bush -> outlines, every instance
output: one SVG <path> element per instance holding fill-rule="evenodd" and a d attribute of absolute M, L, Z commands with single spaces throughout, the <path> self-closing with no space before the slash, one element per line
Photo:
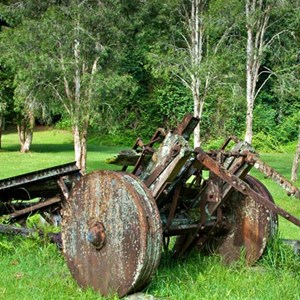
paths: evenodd
<path fill-rule="evenodd" d="M 277 139 L 273 136 L 264 132 L 259 132 L 253 136 L 252 143 L 252 144 L 256 150 L 264 152 L 276 152 L 283 153 L 284 151 L 281 145 Z"/>
<path fill-rule="evenodd" d="M 298 130 L 300 122 L 300 112 L 297 113 L 289 116 L 285 118 L 283 122 L 279 125 L 277 127 L 275 131 L 274 132 L 276 135 L 279 141 L 285 143 L 297 140 L 298 136 Z"/>

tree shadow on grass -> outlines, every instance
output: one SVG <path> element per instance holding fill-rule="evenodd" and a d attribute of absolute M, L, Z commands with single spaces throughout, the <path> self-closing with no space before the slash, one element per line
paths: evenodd
<path fill-rule="evenodd" d="M 73 145 L 71 144 L 32 144 L 32 146 L 30 148 L 30 152 L 43 153 L 47 153 L 66 152 L 70 152 L 74 150 Z M 1 149 L 4 151 L 11 151 L 11 152 L 20 150 L 20 145 L 18 144 L 12 144 L 8 146 L 5 146 Z"/>
<path fill-rule="evenodd" d="M 37 144 L 33 143 L 31 146 L 30 150 L 31 152 L 42 153 L 51 153 L 66 152 L 70 152 L 74 151 L 74 148 L 73 143 L 55 144 L 48 143 L 46 144 Z M 87 149 L 88 152 L 110 153 L 116 153 L 120 150 L 124 148 L 124 147 L 105 146 L 93 145 L 88 144 Z M 19 151 L 20 149 L 20 145 L 18 144 L 11 144 L 8 146 L 3 146 L 1 150 L 4 151 Z"/>
<path fill-rule="evenodd" d="M 32 144 L 31 149 L 32 152 L 43 153 L 49 153 L 66 152 L 72 152 L 74 149 L 73 144 L 69 143 L 61 144 L 46 144 L 42 143 L 44 144 Z"/>
<path fill-rule="evenodd" d="M 8 146 L 4 146 L 2 145 L 1 151 L 4 152 L 8 151 L 9 152 L 19 151 L 20 149 L 20 144 L 11 144 Z"/>

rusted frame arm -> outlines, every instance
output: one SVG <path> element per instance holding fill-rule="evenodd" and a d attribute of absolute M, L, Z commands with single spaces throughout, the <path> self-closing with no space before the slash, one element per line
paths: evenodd
<path fill-rule="evenodd" d="M 283 209 L 279 207 L 273 203 L 269 201 L 259 194 L 252 189 L 250 187 L 248 184 L 224 168 L 220 165 L 214 160 L 210 157 L 200 148 L 197 158 L 200 162 L 212 172 L 223 179 L 226 182 L 234 188 L 243 194 L 251 197 L 255 201 L 263 205 L 267 208 L 281 216 L 296 225 L 300 227 L 300 220 Z"/>
<path fill-rule="evenodd" d="M 163 230 L 165 235 L 168 231 L 172 223 L 173 219 L 175 215 L 176 210 L 178 203 L 179 198 L 181 189 L 181 187 L 180 185 L 175 188 L 175 189 L 169 213 L 167 220 L 167 222 L 165 228 Z"/>
<path fill-rule="evenodd" d="M 60 197 L 54 197 L 45 201 L 39 202 L 39 203 L 23 209 L 16 211 L 15 212 L 8 215 L 6 215 L 10 218 L 7 220 L 11 221 L 24 217 L 37 212 L 38 211 L 43 211 L 51 207 L 60 205 L 57 203 L 61 202 L 61 201 Z"/>
<path fill-rule="evenodd" d="M 47 180 L 62 176 L 67 176 L 65 175 L 73 174 L 80 171 L 81 170 L 77 167 L 75 162 L 72 162 L 54 167 L 41 170 L 9 178 L 1 180 L 0 181 L 0 191 L 3 190 L 11 188 L 18 188 L 19 186 L 23 186 L 26 184 L 35 183 L 42 180 Z"/>
<path fill-rule="evenodd" d="M 300 199 L 300 189 L 295 186 L 291 183 L 283 176 L 267 164 L 259 159 L 257 156 L 253 155 L 248 158 L 249 162 L 250 163 L 258 170 L 262 173 L 268 178 L 270 178 L 279 185 L 286 191 L 289 196 L 293 196 L 298 199 Z"/>

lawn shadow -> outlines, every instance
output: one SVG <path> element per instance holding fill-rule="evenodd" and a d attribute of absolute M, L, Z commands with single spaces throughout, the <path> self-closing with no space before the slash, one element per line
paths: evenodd
<path fill-rule="evenodd" d="M 10 144 L 9 146 L 2 145 L 2 148 L 0 150 L 3 152 L 12 152 L 19 151 L 20 149 L 20 144 L 16 144 L 18 143 L 14 144 Z"/>
<path fill-rule="evenodd" d="M 31 152 L 42 153 L 51 153 L 66 152 L 70 152 L 74 151 L 74 148 L 73 143 L 60 143 L 62 144 L 54 143 L 46 143 L 41 144 L 37 143 L 33 143 L 31 146 L 30 150 Z M 112 152 L 118 154 L 116 153 L 120 150 L 125 148 L 124 147 L 108 146 L 103 146 L 91 144 L 87 144 L 87 151 L 97 153 L 97 152 L 111 154 Z M 19 151 L 20 149 L 20 144 L 15 143 L 17 144 L 11 144 L 8 146 L 2 146 L 1 152 L 2 151 Z"/>
<path fill-rule="evenodd" d="M 46 153 L 51 152 L 51 153 L 64 152 L 69 152 L 74 150 L 73 145 L 74 144 L 65 143 L 67 144 L 32 144 L 30 148 L 30 152 L 42 153 Z M 12 144 L 8 146 L 3 146 L 2 149 L 3 151 L 7 151 L 12 152 L 21 150 L 20 149 L 20 145 L 18 144 Z"/>
<path fill-rule="evenodd" d="M 47 144 L 43 143 L 39 144 L 35 144 L 33 143 L 30 150 L 33 152 L 41 153 L 45 153 L 49 152 L 51 153 L 64 152 L 70 152 L 74 150 L 73 144 L 72 143 L 52 144 Z"/>

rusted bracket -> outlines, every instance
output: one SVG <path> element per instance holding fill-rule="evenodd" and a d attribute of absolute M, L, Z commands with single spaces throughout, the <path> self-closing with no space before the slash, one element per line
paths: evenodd
<path fill-rule="evenodd" d="M 174 132 L 176 134 L 181 135 L 187 140 L 189 140 L 190 136 L 191 135 L 198 124 L 199 122 L 199 118 L 197 117 L 195 117 L 191 114 L 187 114 L 184 118 L 182 122 L 178 125 Z"/>
<path fill-rule="evenodd" d="M 157 166 L 150 175 L 145 181 L 146 186 L 149 187 L 164 171 L 167 167 L 174 159 L 179 153 L 180 152 L 180 148 L 179 146 L 175 146 L 171 149 L 170 150 L 170 154 L 168 155 L 166 159 L 165 164 Z"/>
<path fill-rule="evenodd" d="M 70 193 L 69 189 L 68 188 L 64 181 L 63 177 L 61 177 L 57 180 L 57 184 L 58 184 L 65 199 L 66 200 L 68 200 Z"/>
<path fill-rule="evenodd" d="M 249 185 L 239 178 L 224 168 L 214 160 L 201 149 L 199 149 L 199 153 L 196 158 L 206 167 L 212 172 L 223 179 L 226 182 L 234 188 L 243 194 L 251 197 L 255 201 L 263 205 L 267 208 L 271 210 L 272 212 L 276 213 L 289 221 L 300 227 L 300 220 L 283 209 L 272 203 L 256 192 L 252 189 L 251 189 Z"/>
<path fill-rule="evenodd" d="M 181 189 L 181 187 L 179 184 L 175 189 L 173 197 L 171 206 L 168 217 L 166 225 L 164 229 L 164 232 L 166 235 L 172 223 L 176 210 L 178 203 L 179 198 Z"/>

